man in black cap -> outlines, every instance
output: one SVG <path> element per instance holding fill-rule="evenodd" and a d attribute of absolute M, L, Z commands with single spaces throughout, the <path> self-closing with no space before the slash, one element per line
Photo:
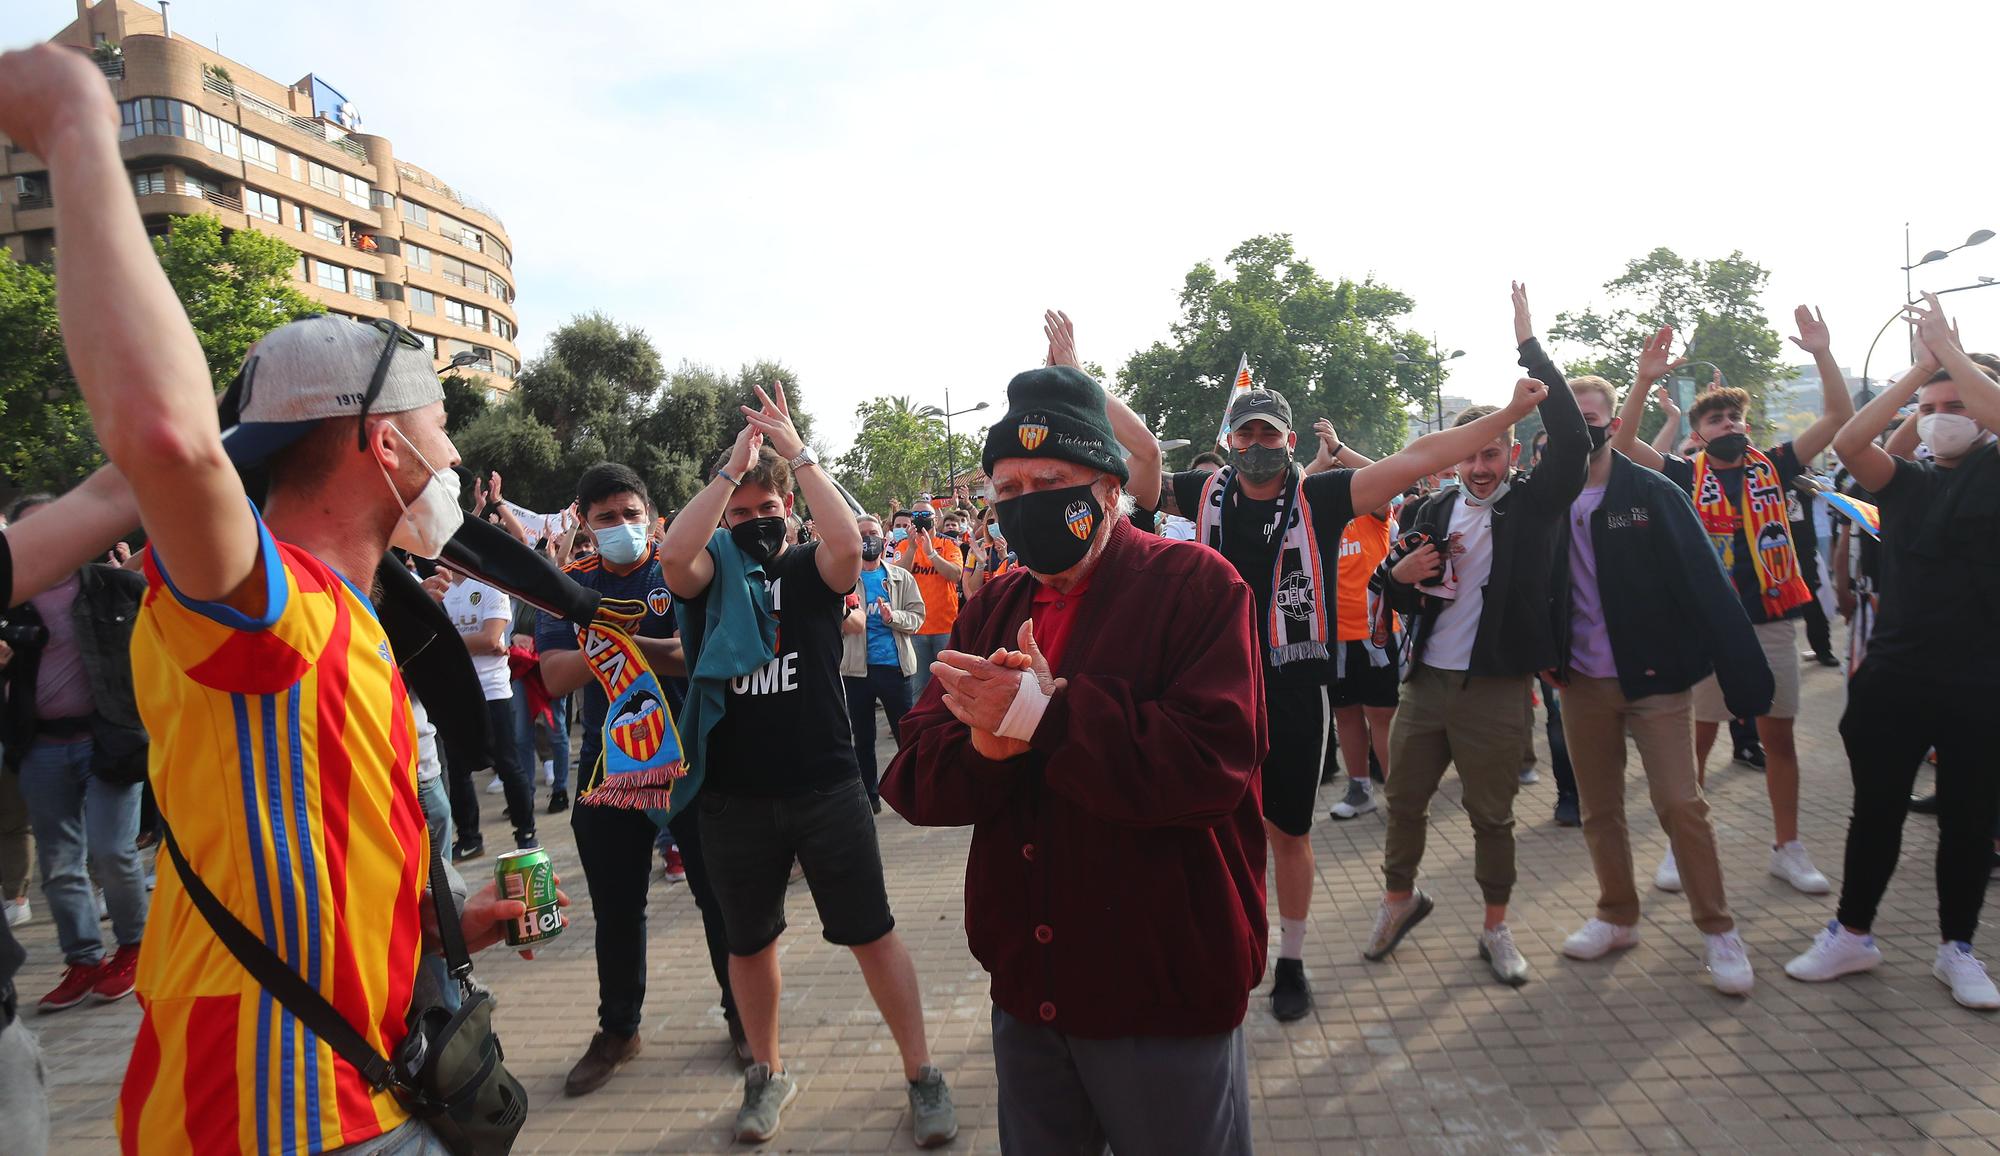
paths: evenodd
<path fill-rule="evenodd" d="M 1252 389 L 1235 398 L 1225 417 L 1231 464 L 1213 472 L 1194 470 L 1171 475 L 1163 489 L 1166 511 L 1196 521 L 1196 540 L 1221 552 L 1255 592 L 1270 750 L 1262 765 L 1263 815 L 1274 858 L 1281 935 L 1272 993 L 1272 1012 L 1279 1020 L 1298 1020 L 1312 1009 L 1312 997 L 1301 959 L 1315 871 L 1309 836 L 1326 745 L 1329 709 L 1326 686 L 1340 675 L 1347 650 L 1333 646 L 1340 535 L 1357 510 L 1375 510 L 1420 479 L 1456 463 L 1503 433 L 1543 395 L 1525 378 L 1512 406 L 1467 425 L 1426 435 L 1383 461 L 1374 462 L 1334 438 L 1331 470 L 1306 477 L 1294 455 L 1297 444 L 1289 402 L 1274 390 Z"/>
<path fill-rule="evenodd" d="M 1001 528 L 1022 566 L 992 578 L 961 612 L 930 686 L 902 723 L 903 746 L 882 784 L 882 798 L 915 824 L 975 827 L 966 873 L 966 926 L 971 949 L 990 974 L 1000 1142 L 1005 1153 L 1100 1152 L 1232 1154 L 1252 1149 L 1244 1014 L 1265 962 L 1264 859 L 1256 773 L 1264 747 L 1253 600 L 1245 583 L 1214 553 L 1163 540 L 1129 524 L 1126 463 L 1102 389 L 1076 366 L 1059 364 L 1018 375 L 1009 386 L 1009 413 L 989 429 L 984 456 Z"/>

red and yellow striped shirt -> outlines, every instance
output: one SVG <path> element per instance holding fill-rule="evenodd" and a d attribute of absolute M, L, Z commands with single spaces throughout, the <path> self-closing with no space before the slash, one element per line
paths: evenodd
<path fill-rule="evenodd" d="M 131 653 L 138 703 L 151 738 L 150 778 L 161 816 L 169 823 L 191 866 L 223 903 L 387 1056 L 402 1041 L 421 944 L 419 902 L 428 862 L 427 830 L 416 793 L 414 728 L 409 702 L 384 633 L 366 597 L 316 557 L 275 540 L 259 521 L 261 573 L 268 593 L 262 618 L 182 597 L 153 558 Z M 367 1140 L 404 1122 L 406 1114 L 390 1094 L 373 1094 L 362 1078 L 261 987 L 211 932 L 164 856 L 136 980 L 143 1017 L 118 1105 L 118 1129 L 124 1153 L 313 1153 Z"/>

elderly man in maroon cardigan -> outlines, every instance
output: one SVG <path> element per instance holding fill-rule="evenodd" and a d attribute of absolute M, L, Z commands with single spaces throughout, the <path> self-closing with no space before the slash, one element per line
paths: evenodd
<path fill-rule="evenodd" d="M 1002 529 L 1023 567 L 991 581 L 962 611 L 931 685 L 902 723 L 903 748 L 882 782 L 882 798 L 917 825 L 975 826 L 965 885 L 969 947 L 990 973 L 1002 1147 L 1006 1152 L 1249 1153 L 1251 1146 L 1243 1016 L 1266 963 L 1265 850 L 1257 769 L 1267 747 L 1252 593 L 1233 568 L 1212 550 L 1149 536 L 1119 515 L 1127 473 L 1098 385 L 1075 367 L 1055 366 L 1018 375 L 1009 386 L 1009 413 L 989 431 L 984 457 Z"/>

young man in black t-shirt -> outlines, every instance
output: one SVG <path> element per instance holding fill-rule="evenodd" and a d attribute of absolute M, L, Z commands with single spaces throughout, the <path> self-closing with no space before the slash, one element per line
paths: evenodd
<path fill-rule="evenodd" d="M 598 1031 L 566 1079 L 565 1092 L 573 1097 L 595 1091 L 640 1050 L 638 1033 L 647 980 L 646 904 L 658 827 L 645 811 L 591 804 L 578 797 L 570 817 L 588 887 L 595 924 L 595 956 L 600 994 Z M 597 549 L 564 569 L 570 578 L 608 597 L 644 602 L 648 612 L 633 635 L 678 715 L 678 678 L 685 670 L 664 574 L 648 533 L 655 513 L 646 487 L 636 473 L 622 464 L 603 463 L 585 472 L 578 484 L 578 509 Z M 582 735 L 577 785 L 579 797 L 591 788 L 602 750 L 607 701 L 603 687 L 588 670 L 574 626 L 544 613 L 536 630 L 542 677 L 553 697 L 580 690 Z M 730 992 L 721 913 L 701 855 L 700 817 L 692 805 L 683 808 L 668 827 L 687 855 L 687 882 L 699 909 L 727 1023 L 741 1059 L 748 1047 Z"/>
<path fill-rule="evenodd" d="M 1878 396 L 1838 434 L 1833 445 L 1856 481 L 1876 497 L 1881 527 L 1879 614 L 1864 660 L 1852 677 L 1841 732 L 1850 758 L 1854 795 L 1838 911 L 1807 952 L 1785 965 L 1794 980 L 1822 981 L 1876 968 L 1884 958 L 1869 932 L 1898 860 L 1910 789 L 1927 749 L 1935 749 L 1940 838 L 1935 867 L 1940 938 L 1932 971 L 1963 1007 L 2000 1010 L 2000 993 L 1971 947 L 1988 883 L 1993 823 L 2000 801 L 2000 754 L 1996 754 L 1991 714 L 2000 690 L 2000 453 L 1993 430 L 2000 429 L 2000 383 L 1965 354 L 1932 294 L 1925 305 L 1911 309 L 1926 356 L 1909 374 Z M 1935 457 L 1927 463 L 1892 458 L 1873 440 L 1913 395 L 1918 403 L 1920 431 Z"/>
<path fill-rule="evenodd" d="M 754 1057 L 735 1127 L 738 1140 L 761 1143 L 775 1134 L 798 1085 L 779 1054 L 779 937 L 785 929 L 785 893 L 794 858 L 805 870 L 827 941 L 851 948 L 902 1055 L 916 1142 L 923 1147 L 947 1142 L 958 1130 L 944 1076 L 929 1062 L 918 979 L 910 953 L 893 929 L 871 805 L 858 775 L 840 668 L 845 597 L 860 577 L 861 539 L 854 512 L 796 433 L 779 390 L 775 402 L 758 390 L 762 411 L 745 410 L 748 422 L 708 486 L 689 502 L 669 529 L 661 557 L 689 647 L 690 699 L 683 715 L 682 742 L 705 777 L 696 806 L 728 936 L 730 976 Z M 815 516 L 816 540 L 799 546 L 786 542 L 783 521 L 793 506 L 795 475 Z"/>

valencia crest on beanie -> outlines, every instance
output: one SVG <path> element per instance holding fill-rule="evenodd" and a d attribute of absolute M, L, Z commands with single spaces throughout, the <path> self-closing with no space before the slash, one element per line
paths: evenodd
<path fill-rule="evenodd" d="M 1008 412 L 988 430 L 981 466 L 990 476 L 997 460 L 1020 457 L 1047 458 L 1069 461 L 1112 474 L 1122 482 L 1129 480 L 1129 472 L 1107 416 L 1105 391 L 1090 376 L 1071 366 L 1049 366 L 1017 374 L 1008 385 Z"/>

